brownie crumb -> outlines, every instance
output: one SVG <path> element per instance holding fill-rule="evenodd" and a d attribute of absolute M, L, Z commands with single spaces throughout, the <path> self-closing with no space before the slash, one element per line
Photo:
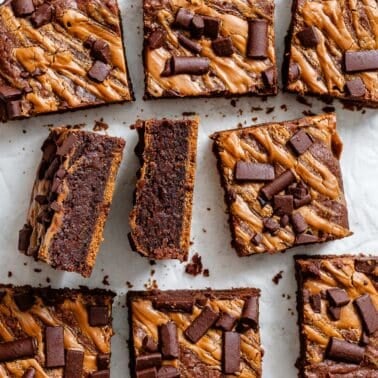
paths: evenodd
<path fill-rule="evenodd" d="M 263 109 L 263 108 L 259 106 L 257 107 L 251 107 L 251 111 L 253 112 L 254 111 L 262 111 Z"/>
<path fill-rule="evenodd" d="M 326 113 L 330 113 L 335 112 L 335 107 L 331 106 L 326 106 L 322 108 L 322 111 Z"/>
<path fill-rule="evenodd" d="M 236 100 L 234 99 L 233 98 L 230 102 L 231 106 L 236 107 Z"/>
<path fill-rule="evenodd" d="M 282 278 L 283 271 L 282 270 L 276 274 L 272 279 L 273 283 L 277 285 L 279 284 L 279 282 Z"/>
<path fill-rule="evenodd" d="M 151 290 L 155 290 L 158 289 L 158 285 L 156 280 L 155 279 L 153 280 L 149 279 L 144 285 L 145 289 L 151 291 Z"/>
<path fill-rule="evenodd" d="M 301 113 L 305 116 L 314 116 L 317 114 L 309 110 L 306 110 Z"/>
<path fill-rule="evenodd" d="M 210 275 L 209 269 L 204 269 L 203 274 L 204 277 L 209 277 Z"/>
<path fill-rule="evenodd" d="M 126 284 L 129 289 L 133 288 L 133 283 L 132 285 L 130 281 L 126 281 Z"/>
<path fill-rule="evenodd" d="M 196 276 L 202 273 L 203 269 L 202 260 L 201 256 L 197 255 L 199 254 L 197 253 L 192 256 L 192 259 L 190 264 L 189 262 L 186 266 L 185 271 L 186 273 L 191 275 Z"/>
<path fill-rule="evenodd" d="M 46 277 L 46 282 L 49 283 L 51 282 L 51 279 L 48 277 Z"/>
<path fill-rule="evenodd" d="M 185 116 L 190 117 L 190 116 L 194 116 L 197 114 L 194 112 L 183 112 L 182 114 L 185 118 Z"/>
<path fill-rule="evenodd" d="M 150 272 L 150 276 L 153 276 L 155 273 L 156 272 L 155 269 L 152 269 Z"/>
<path fill-rule="evenodd" d="M 109 286 L 110 284 L 108 278 L 109 280 L 109 275 L 105 275 L 102 282 L 103 285 Z"/>
<path fill-rule="evenodd" d="M 156 261 L 154 260 L 150 260 L 149 263 L 151 266 L 156 265 Z"/>
<path fill-rule="evenodd" d="M 109 127 L 105 122 L 104 124 L 103 119 L 99 120 L 95 120 L 95 124 L 93 128 L 93 131 L 104 131 L 108 129 Z"/>
<path fill-rule="evenodd" d="M 286 104 L 283 104 L 279 107 L 286 112 L 288 109 Z"/>
<path fill-rule="evenodd" d="M 312 107 L 312 103 L 309 102 L 305 97 L 298 95 L 296 98 L 297 102 L 299 102 L 301 104 L 305 105 L 309 107 Z"/>
<path fill-rule="evenodd" d="M 39 268 L 35 268 L 34 271 L 34 272 L 39 273 L 43 272 L 41 271 L 43 270 Z"/>
<path fill-rule="evenodd" d="M 266 108 L 266 112 L 264 113 L 268 114 L 272 113 L 275 109 L 274 105 L 273 107 L 268 107 Z"/>
<path fill-rule="evenodd" d="M 252 120 L 254 122 L 256 122 L 258 119 L 258 117 L 253 117 Z"/>
<path fill-rule="evenodd" d="M 10 271 L 8 271 L 8 276 L 9 278 L 12 277 L 13 273 Z"/>
<path fill-rule="evenodd" d="M 208 206 L 207 211 L 211 211 L 211 207 L 210 209 Z"/>

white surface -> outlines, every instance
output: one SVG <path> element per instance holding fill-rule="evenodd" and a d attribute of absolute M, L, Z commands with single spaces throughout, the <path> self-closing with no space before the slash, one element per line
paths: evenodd
<path fill-rule="evenodd" d="M 141 55 L 142 37 L 141 1 L 121 1 L 120 4 L 124 22 L 128 61 L 137 100 L 133 103 L 53 116 L 48 116 L 0 125 L 0 259 L 1 283 L 47 285 L 46 277 L 50 278 L 52 287 L 87 285 L 91 287 L 101 287 L 104 276 L 109 275 L 110 288 L 118 293 L 114 308 L 114 327 L 116 334 L 112 342 L 112 377 L 128 377 L 127 314 L 125 306 L 126 281 L 130 281 L 136 289 L 144 289 L 144 284 L 149 281 L 151 268 L 157 271 L 153 277 L 161 289 L 254 287 L 262 289 L 260 316 L 262 339 L 265 354 L 263 364 L 263 378 L 295 378 L 297 373 L 294 366 L 299 350 L 295 305 L 296 286 L 293 267 L 293 254 L 298 253 L 327 253 L 360 252 L 377 253 L 378 205 L 377 189 L 378 185 L 378 113 L 367 109 L 365 114 L 343 110 L 341 105 L 335 101 L 338 119 L 338 128 L 344 143 L 342 163 L 346 196 L 349 207 L 350 225 L 355 235 L 346 239 L 317 246 L 297 248 L 283 254 L 238 258 L 231 246 L 223 195 L 210 140 L 207 136 L 217 130 L 233 128 L 240 122 L 251 126 L 253 117 L 258 117 L 257 123 L 275 120 L 287 120 L 302 117 L 302 111 L 310 109 L 295 101 L 295 96 L 280 93 L 278 97 L 268 99 L 266 103 L 254 98 L 241 98 L 235 108 L 226 99 L 161 100 L 150 102 L 143 102 L 143 72 Z M 106 227 L 105 236 L 94 272 L 90 279 L 83 279 L 77 274 L 56 271 L 17 252 L 18 231 L 24 223 L 35 172 L 41 157 L 40 147 L 48 132 L 46 125 L 87 123 L 89 129 L 102 117 L 109 125 L 108 134 L 124 137 L 127 141 L 124 159 L 119 172 L 113 205 Z M 210 269 L 210 277 L 192 277 L 184 273 L 184 265 L 176 262 L 163 262 L 151 267 L 148 261 L 131 251 L 127 238 L 129 230 L 128 221 L 138 163 L 133 151 L 138 135 L 128 127 L 138 118 L 164 117 L 179 117 L 186 111 L 196 111 L 201 117 L 198 145 L 197 170 L 193 214 L 191 255 L 196 251 L 202 256 L 204 267 Z M 290 19 L 290 0 L 277 0 L 276 15 L 277 20 L 276 37 L 277 52 L 280 65 L 283 55 L 283 41 Z M 320 113 L 325 104 L 311 98 L 313 112 Z M 272 277 L 283 269 L 283 278 L 277 286 L 272 283 Z M 275 112 L 265 115 L 265 108 L 275 106 Z M 262 106 L 263 111 L 251 111 L 252 106 Z M 287 104 L 288 111 L 279 110 L 282 104 Z M 33 272 L 35 268 L 42 269 L 40 273 Z M 289 295 L 291 299 L 283 298 L 283 294 Z M 14 274 L 8 278 L 8 270 Z"/>

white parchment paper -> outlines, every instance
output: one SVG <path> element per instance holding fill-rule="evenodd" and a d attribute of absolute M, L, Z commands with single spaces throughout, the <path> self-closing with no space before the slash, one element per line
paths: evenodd
<path fill-rule="evenodd" d="M 335 102 L 338 120 L 338 128 L 344 143 L 342 163 L 346 196 L 349 207 L 350 226 L 355 235 L 346 239 L 316 246 L 298 248 L 276 256 L 267 255 L 239 258 L 230 245 L 230 235 L 224 201 L 209 135 L 215 131 L 237 127 L 239 123 L 246 126 L 274 120 L 287 120 L 301 117 L 303 111 L 321 112 L 325 104 L 311 98 L 312 108 L 299 104 L 293 95 L 280 93 L 276 98 L 269 98 L 266 102 L 253 98 L 241 98 L 234 107 L 228 99 L 159 100 L 143 102 L 143 71 L 141 54 L 142 38 L 142 1 L 119 0 L 123 18 L 128 62 L 137 100 L 134 104 L 118 105 L 91 110 L 0 124 L 0 275 L 2 283 L 41 285 L 48 285 L 47 279 L 53 287 L 86 285 L 90 287 L 104 287 L 117 292 L 114 310 L 114 329 L 116 333 L 112 343 L 112 377 L 129 377 L 127 340 L 128 336 L 127 315 L 125 305 L 126 281 L 130 282 L 134 289 L 142 289 L 155 279 L 160 289 L 259 287 L 262 291 L 260 314 L 262 341 L 265 352 L 263 367 L 263 378 L 295 378 L 297 373 L 294 366 L 299 350 L 295 296 L 296 286 L 293 267 L 293 254 L 298 253 L 343 253 L 361 252 L 378 254 L 378 113 L 373 110 L 351 112 Z M 41 157 L 40 147 L 48 132 L 47 125 L 86 123 L 91 130 L 95 121 L 102 119 L 109 124 L 108 134 L 123 137 L 127 142 L 124 159 L 119 172 L 113 204 L 105 230 L 105 237 L 92 278 L 84 279 L 76 274 L 56 271 L 17 252 L 18 231 L 24 223 L 36 169 Z M 152 267 L 148 261 L 131 251 L 127 238 L 129 230 L 128 222 L 138 163 L 133 151 L 138 135 L 128 127 L 138 118 L 167 117 L 180 117 L 183 112 L 197 112 L 201 118 L 198 143 L 197 169 L 193 211 L 191 255 L 197 252 L 202 256 L 204 267 L 210 270 L 209 278 L 201 276 L 193 277 L 184 273 L 185 265 L 172 261 L 161 262 Z M 285 34 L 289 24 L 291 0 L 276 0 L 276 42 L 279 65 L 282 60 Z M 278 285 L 273 284 L 272 277 L 282 269 L 283 277 Z M 109 286 L 103 284 L 104 276 L 108 276 Z M 268 107 L 274 107 L 274 112 L 266 113 Z M 261 111 L 252 110 L 252 107 L 262 107 Z M 151 278 L 152 268 L 155 272 Z"/>

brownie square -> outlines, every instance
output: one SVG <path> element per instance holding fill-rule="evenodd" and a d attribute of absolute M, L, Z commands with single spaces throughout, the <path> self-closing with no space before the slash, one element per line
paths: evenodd
<path fill-rule="evenodd" d="M 129 101 L 134 99 L 127 68 L 122 38 L 122 25 L 117 0 L 53 0 L 49 1 L 11 0 L 0 6 L 0 121 L 32 117 L 42 114 L 87 108 L 107 104 Z"/>
<path fill-rule="evenodd" d="M 378 328 L 378 257 L 367 257 L 347 255 L 339 256 L 328 256 L 295 256 L 295 266 L 298 285 L 297 300 L 301 347 L 301 354 L 297 364 L 300 371 L 299 376 L 304 378 L 321 377 L 377 377 Z"/>
<path fill-rule="evenodd" d="M 141 167 L 137 174 L 138 178 L 134 199 L 134 206 L 130 216 L 130 222 L 131 232 L 129 236 L 130 243 L 133 250 L 150 259 L 177 259 L 183 261 L 187 260 L 190 241 L 190 234 L 192 210 L 192 204 L 196 163 L 197 137 L 199 118 L 179 120 L 156 120 L 140 121 L 134 126 L 139 135 L 139 142 L 135 149 L 135 151 L 141 162 Z"/>
<path fill-rule="evenodd" d="M 5 377 L 63 377 L 70 378 L 97 377 L 110 378 L 110 361 L 112 329 L 112 305 L 115 294 L 111 291 L 83 288 L 79 289 L 69 289 L 33 288 L 29 286 L 15 287 L 11 285 L 0 285 L 0 307 L 2 331 L 0 346 L 0 376 Z M 100 307 L 106 315 L 107 320 L 93 327 L 90 323 L 94 320 L 91 311 L 92 307 Z"/>
<path fill-rule="evenodd" d="M 56 269 L 79 273 L 85 277 L 90 276 L 95 263 L 100 244 L 103 238 L 103 231 L 112 199 L 116 176 L 122 157 L 125 141 L 120 138 L 116 138 L 76 129 L 62 128 L 53 128 L 42 147 L 43 155 L 38 170 L 32 193 L 27 221 L 19 235 L 19 250 L 29 256 L 33 256 L 37 260 L 44 261 Z"/>
<path fill-rule="evenodd" d="M 218 132 L 211 136 L 214 141 L 214 151 L 218 159 L 218 165 L 229 213 L 229 221 L 232 233 L 233 245 L 239 255 L 243 256 L 268 252 L 273 254 L 294 246 L 312 243 L 318 243 L 350 236 L 347 211 L 343 190 L 343 185 L 339 161 L 342 145 L 336 130 L 336 118 L 334 114 L 325 114 L 279 123 L 269 123 L 251 127 Z"/>
<path fill-rule="evenodd" d="M 193 290 L 129 292 L 127 296 L 130 330 L 130 364 L 132 377 L 225 377 L 253 377 L 258 378 L 262 376 L 262 357 L 263 353 L 260 342 L 259 325 L 259 290 L 251 288 L 226 290 Z"/>
<path fill-rule="evenodd" d="M 284 86 L 286 90 L 302 95 L 307 94 L 317 96 L 327 100 L 331 98 L 336 98 L 355 104 L 373 107 L 378 107 L 378 52 L 376 42 L 378 35 L 378 30 L 376 26 L 377 1 L 361 1 L 349 2 L 314 0 L 293 0 L 292 13 L 292 20 L 286 43 L 286 52 L 283 72 Z"/>
<path fill-rule="evenodd" d="M 257 95 L 263 96 L 277 94 L 277 81 L 276 60 L 274 44 L 274 0 L 251 0 L 247 2 L 214 0 L 194 1 L 180 1 L 144 0 L 144 46 L 145 98 L 150 99 L 169 97 L 197 97 L 220 96 Z"/>

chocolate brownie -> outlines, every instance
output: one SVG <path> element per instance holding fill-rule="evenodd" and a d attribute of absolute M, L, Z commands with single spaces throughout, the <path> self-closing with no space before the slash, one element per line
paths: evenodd
<path fill-rule="evenodd" d="M 230 377 L 245 377 L 258 378 L 262 376 L 262 357 L 263 353 L 260 342 L 259 325 L 259 289 L 244 289 L 228 290 L 187 290 L 169 291 L 129 292 L 127 296 L 130 328 L 130 358 L 131 376 L 136 378 L 145 377 L 173 378 L 178 377 L 201 377 L 205 378 Z"/>
<path fill-rule="evenodd" d="M 65 128 L 53 128 L 49 136 L 43 144 L 42 148 L 43 154 L 38 170 L 32 193 L 27 221 L 19 235 L 19 250 L 28 255 L 45 262 L 57 269 L 76 272 L 87 278 L 91 274 L 103 235 L 103 229 L 109 210 L 112 198 L 116 176 L 122 156 L 125 143 L 123 139 L 111 137 L 81 130 Z"/>
<path fill-rule="evenodd" d="M 122 39 L 121 20 L 117 0 L 7 0 L 0 8 L 0 121 L 30 117 L 42 114 L 81 109 L 106 104 L 123 102 L 133 100 L 133 94 L 128 75 Z"/>
<path fill-rule="evenodd" d="M 5 377 L 22 377 L 26 378 L 41 377 L 90 378 L 99 377 L 110 378 L 110 346 L 113 333 L 112 326 L 112 307 L 114 292 L 97 289 L 90 290 L 83 287 L 79 290 L 66 289 L 34 288 L 27 286 L 16 287 L 9 285 L 0 285 L 0 323 L 1 327 L 0 338 L 0 376 Z"/>
<path fill-rule="evenodd" d="M 378 257 L 367 257 L 347 255 L 341 256 L 295 256 L 295 266 L 298 285 L 297 301 L 299 318 L 301 349 L 301 355 L 298 361 L 299 376 L 305 378 L 320 377 L 377 377 L 378 371 L 377 363 L 378 347 Z"/>
<path fill-rule="evenodd" d="M 333 113 L 278 123 L 271 123 L 240 129 L 218 132 L 211 136 L 214 141 L 214 150 L 218 159 L 218 164 L 229 212 L 229 220 L 233 238 L 233 244 L 239 255 L 243 256 L 268 252 L 273 254 L 294 246 L 312 243 L 318 243 L 350 236 L 347 211 L 343 190 L 343 185 L 339 161 L 342 145 L 336 130 L 336 118 Z"/>
<path fill-rule="evenodd" d="M 197 134 L 199 119 L 172 120 L 159 120 L 139 121 L 135 126 L 139 136 L 139 142 L 135 150 L 141 162 L 141 168 L 138 173 L 138 181 L 136 186 L 134 207 L 130 215 L 130 222 L 131 232 L 129 236 L 130 244 L 134 250 L 151 259 L 178 259 L 182 261 L 187 260 L 190 238 L 192 203 L 196 162 Z"/>
<path fill-rule="evenodd" d="M 170 1 L 160 0 L 144 0 L 144 59 L 145 81 L 145 99 L 153 99 L 167 97 L 206 97 L 210 96 L 273 95 L 277 93 L 277 77 L 273 22 L 274 16 L 274 0 L 226 1 L 218 0 L 188 1 L 174 0 Z"/>
<path fill-rule="evenodd" d="M 377 4 L 376 0 L 342 2 L 338 1 L 308 0 L 293 0 L 292 15 L 292 22 L 287 38 L 285 62 L 283 72 L 283 77 L 286 90 L 294 93 L 315 95 L 326 99 L 337 98 L 352 103 L 373 107 L 378 107 L 378 51 L 376 42 L 378 38 L 377 19 Z"/>

